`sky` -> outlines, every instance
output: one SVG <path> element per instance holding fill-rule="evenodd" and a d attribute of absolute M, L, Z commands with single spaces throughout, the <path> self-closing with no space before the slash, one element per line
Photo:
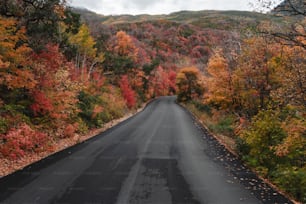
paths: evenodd
<path fill-rule="evenodd" d="M 111 15 L 130 14 L 134 15 L 141 14 L 170 14 L 168 13 L 184 10 L 246 10 L 251 11 L 255 8 L 249 4 L 257 0 L 69 0 L 71 6 L 86 8 L 97 13 L 105 15 Z"/>

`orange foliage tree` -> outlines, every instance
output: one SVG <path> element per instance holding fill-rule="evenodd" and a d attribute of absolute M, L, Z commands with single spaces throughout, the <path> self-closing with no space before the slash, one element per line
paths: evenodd
<path fill-rule="evenodd" d="M 207 92 L 205 99 L 208 103 L 219 107 L 226 108 L 231 108 L 234 104 L 234 96 L 233 79 L 233 75 L 232 71 L 229 66 L 227 60 L 222 56 L 222 51 L 218 50 L 210 59 L 208 63 L 207 70 L 208 75 L 205 79 L 205 83 Z"/>
<path fill-rule="evenodd" d="M 280 59 L 279 50 L 281 49 L 280 45 L 276 44 L 267 44 L 263 38 L 252 38 L 247 40 L 238 61 L 238 68 L 234 72 L 234 85 L 237 93 L 239 97 L 239 106 L 248 117 L 251 117 L 257 114 L 260 109 L 266 109 L 268 105 L 271 101 L 271 92 L 279 88 L 280 84 L 280 79 L 279 74 L 283 71 L 280 63 Z"/>
<path fill-rule="evenodd" d="M 10 18 L 6 18 L 0 17 L 0 84 L 4 85 L 7 89 L 13 89 L 22 88 L 31 89 L 35 86 L 35 82 L 34 77 L 30 69 L 28 61 L 31 50 L 25 42 L 28 40 L 25 34 L 26 31 L 24 27 L 18 29 L 17 23 L 14 19 Z"/>

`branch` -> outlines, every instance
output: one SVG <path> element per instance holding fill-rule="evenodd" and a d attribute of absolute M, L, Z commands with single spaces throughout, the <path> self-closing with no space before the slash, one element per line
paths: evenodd
<path fill-rule="evenodd" d="M 306 39 L 306 35 L 304 35 L 293 33 L 283 33 L 277 32 L 273 33 L 271 32 L 263 31 L 260 33 L 267 35 L 273 36 L 274 38 L 284 40 L 288 42 L 289 44 L 286 45 L 293 45 L 301 47 L 306 50 L 306 43 L 305 43 L 302 41 L 297 39 L 297 38 L 302 37 L 305 39 Z"/>
<path fill-rule="evenodd" d="M 290 6 L 293 10 L 295 13 L 295 15 L 304 15 L 304 16 L 306 15 L 306 11 L 305 6 L 306 8 L 306 3 L 305 0 L 303 4 L 301 1 L 301 0 L 300 1 L 300 6 L 299 4 L 300 9 L 301 9 L 303 10 L 299 10 L 294 4 L 293 6 L 292 0 L 288 0 L 288 2 Z"/>

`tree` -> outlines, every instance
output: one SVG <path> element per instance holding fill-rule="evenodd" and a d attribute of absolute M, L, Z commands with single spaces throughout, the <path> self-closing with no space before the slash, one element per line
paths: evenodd
<path fill-rule="evenodd" d="M 66 61 L 65 57 L 60 53 L 58 45 L 46 45 L 46 50 L 38 54 L 34 54 L 33 59 L 33 67 L 36 79 L 38 83 L 32 93 L 33 102 L 30 109 L 33 111 L 34 117 L 41 118 L 45 121 L 48 122 L 51 129 L 60 130 L 66 127 L 66 124 L 73 123 L 75 120 L 79 111 L 77 105 L 78 99 L 77 97 L 82 85 L 76 81 L 72 80 L 72 70 L 75 69 L 73 64 Z"/>
<path fill-rule="evenodd" d="M 286 16 L 290 16 L 292 17 L 290 21 L 293 22 L 287 27 L 284 26 L 284 24 L 281 26 L 269 23 L 270 24 L 264 24 L 264 26 L 260 27 L 260 31 L 268 36 L 272 36 L 274 39 L 279 40 L 279 43 L 284 43 L 296 46 L 299 46 L 306 50 L 306 22 L 305 18 L 306 14 L 306 4 L 305 0 L 286 0 L 277 6 L 276 5 L 277 1 L 273 0 L 256 0 L 259 8 L 264 8 L 265 10 L 269 10 L 273 9 L 272 13 L 276 15 Z"/>
<path fill-rule="evenodd" d="M 27 33 L 30 37 L 29 40 L 31 47 L 37 50 L 42 49 L 48 42 L 59 43 L 60 39 L 59 29 L 59 23 L 65 19 L 65 10 L 66 0 L 9 0 L 4 0 L 0 2 L 0 12 L 2 16 L 11 17 L 15 17 L 18 21 L 18 26 L 25 26 L 27 29 Z"/>
<path fill-rule="evenodd" d="M 0 17 L 0 60 L 1 64 L 0 69 L 0 84 L 9 89 L 23 88 L 30 89 L 35 86 L 35 82 L 34 77 L 31 71 L 29 66 L 28 59 L 31 50 L 26 43 L 27 39 L 25 35 L 26 31 L 24 27 L 18 29 L 17 25 L 17 21 L 11 18 L 4 18 Z"/>
<path fill-rule="evenodd" d="M 200 97 L 203 92 L 203 89 L 200 80 L 200 75 L 199 70 L 195 67 L 186 67 L 182 69 L 181 69 L 176 78 L 176 84 L 178 88 L 178 101 L 189 101 L 196 98 Z"/>
<path fill-rule="evenodd" d="M 134 90 L 131 88 L 128 77 L 127 75 L 123 75 L 119 83 L 122 94 L 125 100 L 127 105 L 130 109 L 134 107 L 136 103 L 136 98 Z"/>
<path fill-rule="evenodd" d="M 114 48 L 114 52 L 120 56 L 128 56 L 134 59 L 135 58 L 137 53 L 137 49 L 133 43 L 132 39 L 127 33 L 123 31 L 118 31 L 116 35 L 116 39 L 117 43 Z"/>
<path fill-rule="evenodd" d="M 276 90 L 272 91 L 273 100 L 277 101 L 281 105 L 284 107 L 289 104 L 294 107 L 305 111 L 306 107 L 306 71 L 305 67 L 306 61 L 305 57 L 306 53 L 306 50 L 298 46 L 284 46 L 283 50 L 282 58 L 280 58 L 280 65 L 278 65 L 283 67 L 281 72 L 278 72 L 279 77 L 282 85 Z"/>
<path fill-rule="evenodd" d="M 81 70 L 81 79 L 85 81 L 85 79 L 84 75 L 87 74 L 86 79 L 89 79 L 91 74 L 92 74 L 97 63 L 102 63 L 104 60 L 104 55 L 103 53 L 99 53 L 97 52 L 97 48 L 95 48 L 96 43 L 94 39 L 91 35 L 88 27 L 84 24 L 79 28 L 79 29 L 78 33 L 74 35 L 73 34 L 71 35 L 69 40 L 72 45 L 76 47 L 77 52 L 75 58 L 75 65 L 77 69 Z"/>
<path fill-rule="evenodd" d="M 136 68 L 135 65 L 137 61 L 138 51 L 137 47 L 134 44 L 132 37 L 127 34 L 126 32 L 122 31 L 118 31 L 115 37 L 112 38 L 109 42 L 108 51 L 106 54 L 105 67 L 110 71 L 117 75 L 127 74 L 130 69 Z"/>
<path fill-rule="evenodd" d="M 281 80 L 279 73 L 283 72 L 280 59 L 280 45 L 271 43 L 267 43 L 264 38 L 252 38 L 247 40 L 246 41 L 244 47 L 240 56 L 238 60 L 238 68 L 234 71 L 233 76 L 234 86 L 235 90 L 235 94 L 237 94 L 238 104 L 240 108 L 244 113 L 249 118 L 257 114 L 260 109 L 266 109 L 271 101 L 272 103 L 271 92 L 279 88 Z"/>
<path fill-rule="evenodd" d="M 305 16 L 306 14 L 306 2 L 303 0 L 285 0 L 280 3 L 280 1 L 276 0 L 256 0 L 256 2 L 254 6 L 256 9 L 260 11 L 265 10 L 273 10 L 274 14 L 276 12 L 281 12 L 285 13 L 289 15 L 301 15 Z M 256 4 L 257 2 L 257 6 Z"/>
<path fill-rule="evenodd" d="M 207 92 L 206 99 L 208 103 L 213 104 L 219 107 L 225 108 L 229 108 L 234 106 L 235 99 L 234 92 L 232 71 L 229 66 L 226 59 L 222 55 L 222 51 L 216 51 L 215 56 L 211 57 L 208 63 L 207 69 L 208 77 L 206 77 L 206 86 Z"/>
<path fill-rule="evenodd" d="M 258 168 L 258 170 L 262 173 L 266 175 L 270 173 L 275 169 L 277 164 L 281 164 L 281 158 L 276 155 L 275 150 L 276 147 L 281 144 L 286 135 L 285 131 L 282 129 L 280 120 L 279 119 L 280 116 L 278 112 L 271 110 L 261 111 L 253 118 L 249 129 L 242 132 L 241 136 L 245 141 L 249 148 L 249 151 L 245 157 L 249 156 L 248 160 L 251 165 Z"/>

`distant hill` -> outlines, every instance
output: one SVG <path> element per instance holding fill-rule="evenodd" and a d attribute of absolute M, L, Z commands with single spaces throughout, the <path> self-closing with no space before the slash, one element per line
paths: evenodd
<path fill-rule="evenodd" d="M 122 24 L 131 23 L 136 23 L 148 21 L 170 21 L 182 24 L 190 24 L 198 26 L 204 28 L 209 28 L 225 30 L 240 30 L 247 27 L 251 27 L 255 26 L 260 22 L 264 20 L 273 20 L 277 21 L 278 19 L 273 16 L 254 12 L 242 11 L 215 11 L 211 10 L 201 11 L 183 11 L 172 13 L 168 15 L 116 15 L 106 16 L 92 12 L 88 10 L 84 9 L 74 8 L 74 12 L 79 13 L 84 21 L 88 22 L 92 24 L 99 23 L 106 25 Z"/>

